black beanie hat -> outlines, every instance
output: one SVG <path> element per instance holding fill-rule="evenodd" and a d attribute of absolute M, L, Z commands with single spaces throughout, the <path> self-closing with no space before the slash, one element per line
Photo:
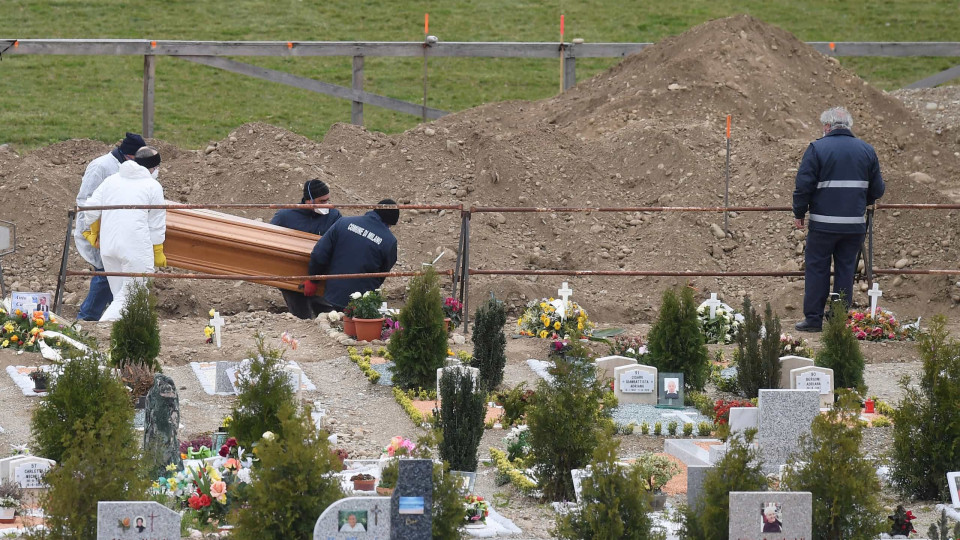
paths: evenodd
<path fill-rule="evenodd" d="M 318 179 L 313 179 L 306 181 L 303 187 L 303 192 L 302 203 L 311 200 L 319 198 L 330 193 L 330 190 L 326 183 Z"/>
<path fill-rule="evenodd" d="M 390 226 L 396 225 L 399 219 L 399 210 L 394 208 L 384 209 L 386 208 L 379 208 L 374 210 L 384 223 Z M 397 203 L 391 199 L 385 199 L 378 202 L 381 205 L 396 205 Z"/>
<path fill-rule="evenodd" d="M 142 147 L 146 146 L 146 142 L 141 135 L 135 133 L 127 132 L 125 137 L 119 147 L 120 151 L 125 155 L 133 155 Z"/>

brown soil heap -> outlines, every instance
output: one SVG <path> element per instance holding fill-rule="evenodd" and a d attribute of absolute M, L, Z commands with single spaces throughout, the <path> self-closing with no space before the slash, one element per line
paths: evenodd
<path fill-rule="evenodd" d="M 829 106 L 844 105 L 854 114 L 854 132 L 877 148 L 888 190 L 882 202 L 949 202 L 959 192 L 957 142 L 930 132 L 898 100 L 873 88 L 833 59 L 821 55 L 786 32 L 744 15 L 706 23 L 648 48 L 558 97 L 538 102 L 495 103 L 451 115 L 391 137 L 346 124 L 334 124 L 321 144 L 268 124 L 247 124 L 203 151 L 182 150 L 156 140 L 164 160 L 159 176 L 168 198 L 191 203 L 236 202 L 298 202 L 303 181 L 318 176 L 330 182 L 335 203 L 370 203 L 389 196 L 406 203 L 500 206 L 722 206 L 724 185 L 725 116 L 733 115 L 730 205 L 790 206 L 796 167 L 807 144 L 819 135 L 818 114 Z M 798 270 L 802 263 L 802 234 L 794 230 L 788 211 L 731 215 L 729 236 L 717 238 L 710 225 L 723 223 L 722 215 L 709 213 L 583 214 L 477 214 L 473 217 L 470 266 L 485 269 Z M 4 218 L 17 222 L 20 250 L 3 261 L 7 282 L 19 290 L 52 290 L 55 286 L 68 210 L 72 206 L 86 163 L 110 149 L 100 142 L 73 139 L 21 156 L 0 147 L 0 203 Z M 902 259 L 915 268 L 957 268 L 959 229 L 955 211 L 879 211 L 876 220 L 876 267 L 889 268 Z M 278 291 L 249 283 L 165 281 L 159 295 L 168 315 L 201 313 L 213 306 L 224 312 L 283 308 Z M 601 320 L 646 319 L 673 278 L 570 278 L 577 300 Z M 395 231 L 401 244 L 399 270 L 414 269 L 446 249 L 440 268 L 453 267 L 460 217 L 450 212 L 404 212 Z M 796 318 L 803 281 L 778 278 L 691 278 L 700 291 L 719 291 L 734 305 L 745 291 Z M 471 278 L 471 304 L 493 292 L 515 305 L 555 292 L 561 278 L 481 277 Z M 948 277 L 883 278 L 884 300 L 904 298 L 919 312 L 919 300 L 934 299 L 934 311 L 949 308 L 952 282 Z M 79 304 L 86 293 L 86 280 L 70 278 L 68 304 Z M 394 278 L 386 282 L 391 298 L 402 299 L 403 282 Z M 269 221 L 272 210 L 237 213 Z M 87 269 L 74 251 L 70 269 Z"/>

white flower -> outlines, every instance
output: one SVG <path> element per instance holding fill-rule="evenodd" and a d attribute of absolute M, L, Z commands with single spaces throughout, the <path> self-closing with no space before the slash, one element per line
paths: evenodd
<path fill-rule="evenodd" d="M 351 299 L 357 299 L 361 298 L 362 294 L 358 291 L 356 292 L 355 292 L 350 295 Z"/>
<path fill-rule="evenodd" d="M 249 484 L 251 482 L 250 473 L 250 468 L 244 468 L 237 471 L 236 476 L 239 481 L 243 483 Z"/>
<path fill-rule="evenodd" d="M 373 291 L 367 291 L 363 293 L 363 297 L 368 297 L 373 294 Z"/>
<path fill-rule="evenodd" d="M 262 436 L 263 439 L 268 440 L 272 440 L 275 438 L 275 434 L 271 431 L 266 431 Z"/>

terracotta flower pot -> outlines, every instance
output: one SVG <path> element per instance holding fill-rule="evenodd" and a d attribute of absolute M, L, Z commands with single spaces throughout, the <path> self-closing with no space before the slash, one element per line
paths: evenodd
<path fill-rule="evenodd" d="M 372 319 L 368 319 L 354 318 L 353 320 L 356 327 L 356 338 L 357 340 L 370 342 L 379 339 L 382 331 L 384 318 Z"/>
<path fill-rule="evenodd" d="M 395 488 L 389 488 L 377 486 L 376 489 L 377 494 L 381 496 L 389 496 L 393 493 Z"/>
<path fill-rule="evenodd" d="M 344 327 L 344 333 L 349 336 L 356 338 L 357 336 L 356 326 L 352 317 L 345 316 L 343 317 Z"/>
<path fill-rule="evenodd" d="M 0 523 L 15 523 L 15 517 L 16 507 L 0 507 Z"/>
<path fill-rule="evenodd" d="M 368 480 L 354 480 L 353 483 L 355 491 L 373 491 L 376 482 L 376 478 L 372 478 Z"/>
<path fill-rule="evenodd" d="M 451 318 L 444 318 L 444 328 L 447 333 L 451 332 L 450 331 Z"/>

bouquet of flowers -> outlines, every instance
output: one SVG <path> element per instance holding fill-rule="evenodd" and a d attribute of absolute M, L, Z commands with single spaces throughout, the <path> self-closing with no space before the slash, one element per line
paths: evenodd
<path fill-rule="evenodd" d="M 714 344 L 722 344 L 731 343 L 734 338 L 735 332 L 740 325 L 743 319 L 742 315 L 738 314 L 728 306 L 724 304 L 716 308 L 714 317 L 710 319 L 710 311 L 708 306 L 701 304 L 697 310 L 698 319 L 707 343 Z"/>
<path fill-rule="evenodd" d="M 807 343 L 803 338 L 795 338 L 788 334 L 781 334 L 780 339 L 781 352 L 780 355 L 785 356 L 791 355 L 812 358 L 814 353 Z"/>
<path fill-rule="evenodd" d="M 383 455 L 388 457 L 403 456 L 410 456 L 416 448 L 416 445 L 411 441 L 400 436 L 396 436 L 391 439 L 390 443 L 383 448 Z"/>
<path fill-rule="evenodd" d="M 756 407 L 750 400 L 734 400 L 726 401 L 721 399 L 715 402 L 714 411 L 714 424 L 718 426 L 725 425 L 729 422 L 730 409 L 733 407 Z"/>
<path fill-rule="evenodd" d="M 888 516 L 888 520 L 892 521 L 891 528 L 891 535 L 901 535 L 907 537 L 912 533 L 918 532 L 912 527 L 912 521 L 917 518 L 912 513 L 912 511 L 906 510 L 902 505 L 898 505 L 895 510 L 894 515 Z"/>
<path fill-rule="evenodd" d="M 386 317 L 384 321 L 383 329 L 381 333 L 381 340 L 386 341 L 395 333 L 401 329 L 400 322 L 391 317 Z"/>
<path fill-rule="evenodd" d="M 237 497 L 238 491 L 251 482 L 249 467 L 243 465 L 243 449 L 238 447 L 235 439 L 231 438 L 220 450 L 220 455 L 227 458 L 217 466 L 209 464 L 201 467 L 177 471 L 177 466 L 173 464 L 166 466 L 167 475 L 159 477 L 152 485 L 152 493 L 156 495 L 164 495 L 178 502 L 181 507 L 188 508 L 194 513 L 200 523 L 219 522 L 228 514 L 231 502 Z"/>
<path fill-rule="evenodd" d="M 295 339 L 291 333 L 284 331 L 281 336 L 281 342 L 282 346 L 288 346 L 290 349 L 295 350 L 299 347 L 299 340 Z"/>
<path fill-rule="evenodd" d="M 462 320 L 462 313 L 463 305 L 456 298 L 448 297 L 444 300 L 443 309 L 445 318 L 449 318 L 451 328 L 457 328 L 460 324 Z"/>
<path fill-rule="evenodd" d="M 383 298 L 379 289 L 375 290 L 367 291 L 363 293 L 357 292 L 352 293 L 347 307 L 352 309 L 352 317 L 356 319 L 376 319 L 380 318 L 380 314 L 379 310 L 383 302 Z"/>
<path fill-rule="evenodd" d="M 468 524 L 481 523 L 485 523 L 485 519 L 489 514 L 489 506 L 482 496 L 470 494 L 465 497 L 465 502 L 466 512 L 465 519 Z"/>
<path fill-rule="evenodd" d="M 586 310 L 574 302 L 568 301 L 565 306 L 558 306 L 563 303 L 550 298 L 531 301 L 517 323 L 518 330 L 521 335 L 537 337 L 542 339 L 551 338 L 558 339 L 578 332 L 584 335 L 591 335 L 595 324 L 589 321 Z M 566 315 L 565 321 L 561 316 L 560 308 Z"/>
<path fill-rule="evenodd" d="M 506 446 L 508 454 L 508 459 L 512 462 L 517 459 L 522 459 L 529 455 L 530 451 L 529 432 L 529 427 L 525 424 L 512 428 L 508 434 L 503 440 Z"/>
<path fill-rule="evenodd" d="M 79 340 L 79 336 L 71 326 L 61 326 L 57 318 L 48 312 L 38 311 L 27 313 L 17 309 L 11 315 L 0 306 L 0 348 L 6 348 L 13 349 L 19 352 L 39 352 L 39 345 L 38 340 L 42 339 L 45 330 L 55 331 Z M 57 346 L 61 345 L 58 340 Z"/>
<path fill-rule="evenodd" d="M 878 307 L 872 315 L 869 310 L 851 310 L 848 314 L 847 326 L 859 340 L 878 341 L 888 340 L 907 341 L 915 340 L 919 325 L 913 326 L 907 326 L 901 325 L 892 312 L 883 309 Z"/>
<path fill-rule="evenodd" d="M 640 337 L 634 337 L 622 335 L 615 336 L 613 341 L 610 345 L 610 354 L 634 358 L 640 360 L 646 354 L 647 349 Z"/>

